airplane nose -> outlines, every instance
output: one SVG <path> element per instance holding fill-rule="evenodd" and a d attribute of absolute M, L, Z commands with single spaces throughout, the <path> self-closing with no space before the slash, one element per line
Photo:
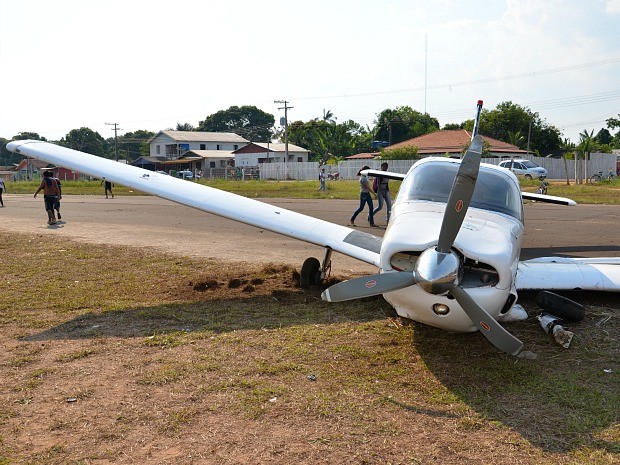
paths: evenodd
<path fill-rule="evenodd" d="M 454 251 L 444 253 L 437 251 L 433 246 L 422 253 L 416 263 L 416 267 L 415 274 L 418 281 L 418 285 L 427 292 L 435 295 L 442 294 L 450 290 L 454 285 L 459 283 L 460 260 Z"/>

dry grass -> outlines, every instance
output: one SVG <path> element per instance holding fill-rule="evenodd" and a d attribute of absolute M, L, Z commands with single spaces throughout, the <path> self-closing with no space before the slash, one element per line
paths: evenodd
<path fill-rule="evenodd" d="M 620 455 L 619 320 L 617 301 L 599 294 L 580 294 L 578 299 L 588 305 L 587 319 L 571 328 L 577 333 L 570 350 L 560 349 L 532 318 L 509 328 L 538 355 L 538 360 L 519 360 L 500 353 L 478 334 L 455 335 L 397 318 L 381 297 L 334 305 L 320 301 L 319 290 L 304 291 L 295 286 L 296 271 L 284 265 L 253 266 L 170 257 L 140 249 L 77 244 L 54 237 L 0 234 L 0 263 L 3 275 L 0 318 L 2 350 L 0 358 L 0 463 L 64 464 L 69 463 L 292 463 L 617 464 Z M 531 316 L 537 314 L 531 294 L 522 299 Z"/>

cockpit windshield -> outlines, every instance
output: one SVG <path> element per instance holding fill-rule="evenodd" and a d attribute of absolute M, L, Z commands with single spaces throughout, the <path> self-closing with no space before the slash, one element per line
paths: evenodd
<path fill-rule="evenodd" d="M 456 175 L 460 165 L 455 163 L 441 161 L 421 163 L 408 174 L 400 188 L 397 201 L 409 201 L 414 200 L 447 203 L 448 198 Z M 505 176 L 492 170 L 481 167 L 476 184 L 470 206 L 476 208 L 498 212 L 511 216 L 522 221 L 522 199 L 518 187 Z"/>

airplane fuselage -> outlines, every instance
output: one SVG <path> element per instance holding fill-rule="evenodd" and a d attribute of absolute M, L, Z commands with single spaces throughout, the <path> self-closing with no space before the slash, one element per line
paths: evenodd
<path fill-rule="evenodd" d="M 512 173 L 484 163 L 480 170 L 480 177 L 470 207 L 452 248 L 461 259 L 460 285 L 494 318 L 510 309 L 517 297 L 514 283 L 523 237 L 522 207 L 518 182 Z M 445 200 L 435 194 L 443 184 L 453 182 L 459 161 L 445 158 L 429 158 L 414 165 L 403 182 L 392 211 L 391 219 L 383 239 L 381 250 L 381 272 L 404 271 L 413 271 L 419 257 L 423 252 L 436 246 L 446 206 Z M 418 284 L 395 291 L 384 293 L 384 297 L 401 316 L 450 331 L 461 332 L 475 331 L 476 327 L 450 293 L 436 294 L 427 292 Z M 433 175 L 433 181 L 422 178 Z"/>

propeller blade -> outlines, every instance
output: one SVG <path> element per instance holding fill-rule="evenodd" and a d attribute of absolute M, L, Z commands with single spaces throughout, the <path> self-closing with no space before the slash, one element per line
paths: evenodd
<path fill-rule="evenodd" d="M 471 298 L 468 293 L 458 286 L 454 286 L 450 291 L 454 296 L 465 312 L 480 331 L 494 346 L 508 354 L 515 356 L 519 354 L 523 347 L 523 343 L 511 334 Z"/>
<path fill-rule="evenodd" d="M 446 207 L 439 236 L 437 248 L 439 252 L 445 253 L 449 252 L 460 229 L 471 200 L 477 179 L 480 163 L 483 145 L 483 140 L 481 136 L 475 136 L 462 160 L 451 191 Z"/>
<path fill-rule="evenodd" d="M 412 272 L 407 272 L 403 271 L 378 274 L 351 279 L 331 286 L 324 291 L 321 296 L 323 300 L 331 302 L 336 302 L 368 297 L 396 290 L 416 284 L 415 274 Z"/>

